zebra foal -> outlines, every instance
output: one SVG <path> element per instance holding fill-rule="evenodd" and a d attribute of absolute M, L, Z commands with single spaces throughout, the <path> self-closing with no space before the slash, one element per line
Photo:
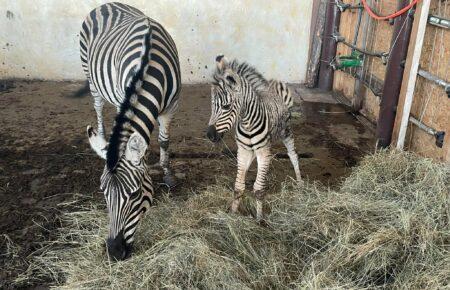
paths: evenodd
<path fill-rule="evenodd" d="M 297 181 L 301 182 L 298 156 L 295 150 L 293 134 L 288 121 L 291 115 L 289 109 L 294 105 L 290 92 L 285 83 L 274 80 L 268 81 L 250 65 L 236 61 L 228 62 L 222 54 L 216 57 L 216 70 L 214 74 L 211 93 L 212 111 L 207 132 L 208 138 L 214 142 L 220 141 L 223 135 L 235 125 L 235 136 L 238 148 L 237 155 L 237 175 L 234 188 L 235 196 L 231 206 L 232 212 L 237 212 L 240 202 L 245 190 L 245 179 L 247 172 L 255 157 L 257 161 L 257 176 L 253 187 L 253 191 L 257 201 L 257 220 L 261 220 L 263 216 L 263 200 L 265 195 L 266 179 L 271 159 L 270 149 L 272 142 L 281 139 L 286 147 L 291 162 L 294 168 Z"/>
<path fill-rule="evenodd" d="M 107 241 L 108 255 L 118 260 L 126 258 L 130 253 L 135 231 L 142 215 L 149 207 L 152 201 L 153 189 L 152 183 L 145 160 L 151 134 L 155 126 L 159 123 L 160 164 L 164 171 L 165 180 L 169 185 L 174 182 L 169 165 L 169 126 L 178 105 L 180 86 L 180 70 L 177 49 L 171 37 L 161 25 L 135 8 L 121 3 L 114 2 L 102 5 L 91 11 L 83 23 L 80 35 L 80 50 L 82 66 L 89 83 L 90 90 L 94 98 L 94 105 L 97 115 L 98 131 L 88 125 L 87 132 L 91 146 L 98 155 L 107 161 L 100 182 L 100 189 L 104 192 L 109 214 L 109 235 Z M 105 100 L 116 106 L 119 111 L 108 143 L 105 138 L 102 111 Z"/>

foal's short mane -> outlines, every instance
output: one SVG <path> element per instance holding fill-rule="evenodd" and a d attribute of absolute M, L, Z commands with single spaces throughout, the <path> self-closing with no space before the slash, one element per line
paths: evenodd
<path fill-rule="evenodd" d="M 262 74 L 258 72 L 256 68 L 245 62 L 240 62 L 236 59 L 227 65 L 227 67 L 248 81 L 253 88 L 258 91 L 265 89 L 269 85 L 268 81 L 264 78 Z M 213 76 L 214 80 L 215 80 L 215 84 L 218 84 L 220 79 L 222 79 L 224 71 L 217 68 Z"/>

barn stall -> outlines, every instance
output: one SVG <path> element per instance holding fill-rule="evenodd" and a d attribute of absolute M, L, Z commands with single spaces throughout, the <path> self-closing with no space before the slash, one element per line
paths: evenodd
<path fill-rule="evenodd" d="M 0 275 L 1 287 L 114 288 L 369 288 L 374 287 L 434 288 L 445 287 L 449 283 L 448 250 L 444 246 L 448 232 L 449 147 L 448 136 L 448 50 L 449 1 L 419 1 L 409 10 L 410 1 L 240 1 L 219 3 L 215 1 L 125 1 L 161 23 L 173 37 L 179 52 L 182 82 L 180 106 L 173 121 L 171 136 L 171 162 L 178 186 L 169 189 L 163 183 L 163 173 L 158 164 L 159 150 L 155 134 L 148 157 L 157 200 L 138 229 L 135 253 L 124 262 L 108 261 L 104 245 L 108 227 L 107 211 L 103 195 L 98 189 L 104 162 L 90 149 L 85 127 L 96 122 L 92 97 L 71 98 L 85 80 L 81 65 L 78 41 L 81 24 L 88 13 L 105 1 L 1 1 L 0 36 L 1 120 L 1 260 L 5 266 Z M 295 101 L 291 118 L 304 184 L 300 186 L 293 181 L 294 173 L 282 143 L 274 145 L 269 177 L 269 192 L 265 224 L 257 224 L 254 218 L 255 199 L 248 192 L 238 215 L 229 212 L 237 161 L 235 141 L 231 133 L 219 144 L 212 144 L 205 136 L 211 109 L 210 90 L 216 55 L 223 54 L 252 64 L 266 77 L 288 82 Z M 367 12 L 369 6 L 377 14 L 386 15 L 407 8 L 393 20 L 377 20 Z M 107 132 L 112 129 L 116 109 L 106 104 L 105 121 Z M 388 146 L 416 152 L 382 151 Z M 249 180 L 255 180 L 256 166 L 249 171 Z"/>

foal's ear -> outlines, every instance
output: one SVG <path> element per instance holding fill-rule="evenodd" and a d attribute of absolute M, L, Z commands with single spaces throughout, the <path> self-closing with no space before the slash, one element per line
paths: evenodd
<path fill-rule="evenodd" d="M 228 66 L 228 61 L 226 57 L 222 54 L 221 54 L 216 57 L 216 65 L 219 70 L 222 71 Z"/>
<path fill-rule="evenodd" d="M 129 161 L 134 165 L 138 165 L 141 161 L 145 154 L 146 150 L 148 146 L 144 139 L 138 132 L 134 132 L 130 137 L 126 145 L 125 158 Z"/>

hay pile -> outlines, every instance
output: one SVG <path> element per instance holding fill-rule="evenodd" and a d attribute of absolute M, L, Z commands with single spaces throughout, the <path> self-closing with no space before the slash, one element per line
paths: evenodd
<path fill-rule="evenodd" d="M 52 279 L 58 288 L 124 289 L 137 288 L 199 289 L 326 288 L 385 288 L 428 289 L 448 286 L 450 281 L 449 230 L 449 206 L 450 170 L 447 166 L 405 153 L 383 152 L 365 158 L 336 192 L 315 184 L 307 184 L 300 189 L 287 185 L 278 193 L 269 197 L 270 213 L 267 217 L 268 227 L 257 226 L 253 218 L 225 213 L 231 197 L 230 189 L 220 186 L 214 186 L 199 194 L 194 194 L 186 201 L 161 200 L 148 214 L 139 229 L 134 254 L 128 261 L 112 263 L 108 261 L 103 244 L 107 229 L 107 221 L 104 208 L 100 209 L 93 205 L 81 211 L 68 214 L 63 218 L 68 224 L 60 233 L 58 240 L 51 243 L 34 259 L 27 272 L 17 280 L 18 285 L 32 279 Z"/>

